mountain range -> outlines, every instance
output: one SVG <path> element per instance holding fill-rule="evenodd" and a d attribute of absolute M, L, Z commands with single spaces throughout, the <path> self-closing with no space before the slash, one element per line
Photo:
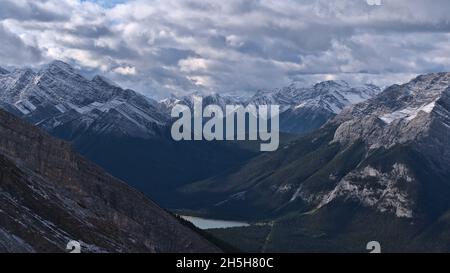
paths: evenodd
<path fill-rule="evenodd" d="M 180 97 L 172 96 L 159 102 L 163 109 L 167 114 L 176 104 L 182 104 L 193 108 L 193 103 L 195 98 L 203 98 L 203 106 L 214 104 L 220 106 L 224 110 L 226 105 L 280 105 L 280 131 L 285 133 L 298 134 L 307 133 L 319 128 L 331 118 L 335 116 L 339 113 L 346 107 L 366 100 L 376 95 L 381 92 L 380 88 L 372 84 L 368 84 L 361 86 L 352 86 L 348 83 L 344 81 L 324 81 L 311 86 L 303 86 L 294 83 L 286 87 L 272 90 L 260 90 L 250 97 L 214 94 L 204 95 L 197 93 Z"/>
<path fill-rule="evenodd" d="M 0 75 L 0 106 L 11 113 L 44 129 L 54 136 L 70 142 L 76 150 L 102 167 L 115 176 L 144 192 L 165 207 L 175 206 L 181 201 L 174 197 L 175 188 L 186 183 L 207 177 L 253 156 L 255 151 L 220 143 L 174 142 L 170 136 L 170 117 L 158 102 L 131 90 L 121 88 L 101 76 L 97 76 L 90 80 L 79 74 L 72 66 L 60 61 L 54 61 L 36 72 L 27 68 Z"/>
<path fill-rule="evenodd" d="M 266 105 L 273 104 L 280 105 L 283 115 L 281 116 L 282 132 L 291 133 L 303 133 L 316 129 L 348 106 L 371 98 L 380 92 L 380 88 L 374 85 L 353 86 L 343 81 L 327 81 L 306 87 L 293 84 L 281 89 L 258 91 L 250 98 L 242 96 L 213 94 L 205 95 L 197 92 L 190 95 L 179 97 L 173 95 L 158 102 L 131 90 L 122 88 L 102 76 L 96 76 L 91 80 L 84 77 L 75 69 L 63 61 L 53 61 L 36 72 L 29 68 L 17 69 L 12 72 L 2 69 L 0 80 L 0 105 L 17 116 L 24 118 L 49 131 L 71 131 L 67 138 L 74 139 L 90 131 L 100 134 L 146 138 L 154 138 L 160 136 L 162 127 L 170 122 L 170 112 L 174 105 L 183 104 L 192 107 L 194 98 L 202 97 L 204 105 L 214 104 L 223 107 L 232 104 L 249 105 Z M 300 124 L 308 124 L 308 128 L 299 129 Z"/>
<path fill-rule="evenodd" d="M 228 104 L 267 103 L 270 95 L 266 90 L 263 95 L 259 92 L 250 99 L 243 97 L 217 94 L 203 95 L 197 93 L 181 97 L 172 96 L 158 102 L 129 89 L 123 89 L 104 77 L 96 76 L 89 80 L 68 64 L 60 61 L 53 61 L 36 72 L 28 68 L 6 71 L 0 75 L 0 107 L 44 129 L 54 136 L 70 142 L 76 150 L 102 167 L 112 174 L 147 194 L 164 207 L 179 207 L 185 202 L 175 189 L 195 181 L 205 179 L 237 166 L 257 155 L 258 151 L 245 143 L 197 142 L 174 142 L 170 136 L 171 119 L 170 114 L 171 108 L 178 103 L 192 106 L 193 99 L 202 95 L 204 105 L 215 104 L 223 107 Z M 344 82 L 325 82 L 308 88 L 292 86 L 271 92 L 273 103 L 281 103 L 283 110 L 280 123 L 287 133 L 307 132 L 316 129 L 346 106 L 369 97 L 377 93 L 379 88 L 369 85 L 356 89 Z"/>
<path fill-rule="evenodd" d="M 328 120 L 338 114 L 345 108 L 349 106 L 369 99 L 381 92 L 380 88 L 372 84 L 368 84 L 361 86 L 352 86 L 344 81 L 324 81 L 311 86 L 299 86 L 292 84 L 286 87 L 278 89 L 266 91 L 259 91 L 247 102 L 248 104 L 265 105 L 275 104 L 280 106 L 281 111 L 280 118 L 280 130 L 289 133 L 306 133 L 311 132 L 325 124 Z"/>

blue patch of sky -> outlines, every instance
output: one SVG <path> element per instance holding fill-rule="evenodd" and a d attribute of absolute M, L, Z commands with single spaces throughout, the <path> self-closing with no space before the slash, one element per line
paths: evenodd
<path fill-rule="evenodd" d="M 91 2 L 96 3 L 104 7 L 109 8 L 113 7 L 118 4 L 122 4 L 123 3 L 128 2 L 128 0 L 81 0 L 81 2 Z"/>

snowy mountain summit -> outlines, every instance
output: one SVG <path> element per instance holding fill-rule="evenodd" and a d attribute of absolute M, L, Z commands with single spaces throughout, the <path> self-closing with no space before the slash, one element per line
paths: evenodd
<path fill-rule="evenodd" d="M 374 85 L 368 84 L 360 86 L 352 86 L 348 83 L 344 81 L 324 81 L 308 87 L 298 86 L 294 83 L 286 87 L 269 91 L 259 91 L 247 102 L 253 104 L 279 104 L 282 112 L 280 119 L 280 127 L 282 131 L 292 133 L 308 133 L 320 127 L 324 124 L 331 118 L 338 114 L 346 107 L 369 99 L 381 92 L 380 88 Z"/>
<path fill-rule="evenodd" d="M 347 106 L 364 101 L 378 94 L 381 90 L 380 88 L 374 85 L 368 84 L 360 86 L 352 86 L 348 83 L 344 81 L 324 81 L 309 87 L 299 87 L 294 83 L 286 87 L 269 91 L 259 91 L 248 103 L 261 104 L 278 104 L 283 106 L 284 110 L 306 108 L 320 108 L 331 113 L 337 114 Z"/>
<path fill-rule="evenodd" d="M 408 83 L 401 85 L 394 85 L 388 88 L 378 96 L 365 102 L 352 106 L 341 113 L 334 122 L 341 123 L 335 135 L 335 141 L 342 143 L 353 142 L 357 139 L 363 139 L 374 148 L 382 147 L 389 148 L 395 145 L 430 137 L 434 131 L 440 128 L 436 136 L 448 136 L 450 125 L 449 101 L 450 91 L 450 73 L 435 73 L 419 76 Z"/>
<path fill-rule="evenodd" d="M 38 72 L 34 72 L 30 69 L 19 69 L 10 73 L 0 74 L 0 104 L 9 111 L 34 123 L 48 130 L 57 130 L 63 127 L 70 127 L 72 133 L 79 134 L 89 129 L 104 133 L 121 134 L 128 134 L 134 136 L 151 136 L 155 127 L 163 125 L 167 120 L 166 116 L 160 113 L 156 102 L 142 95 L 131 90 L 122 89 L 104 77 L 97 76 L 90 80 L 82 76 L 71 66 L 61 61 L 53 61 Z"/>

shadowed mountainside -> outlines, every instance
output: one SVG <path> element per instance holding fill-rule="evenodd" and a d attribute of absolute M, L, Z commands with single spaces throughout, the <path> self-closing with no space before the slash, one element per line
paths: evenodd
<path fill-rule="evenodd" d="M 218 248 L 141 194 L 72 151 L 68 143 L 51 137 L 37 128 L 1 110 L 0 112 L 0 252 L 63 252 L 69 240 L 77 240 L 81 242 L 82 252 L 218 252 Z"/>

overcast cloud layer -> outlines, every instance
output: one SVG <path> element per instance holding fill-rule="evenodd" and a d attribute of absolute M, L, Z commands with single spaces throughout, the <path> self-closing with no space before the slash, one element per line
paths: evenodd
<path fill-rule="evenodd" d="M 261 88 L 271 88 L 283 86 L 293 81 L 311 82 L 328 79 L 342 79 L 359 82 L 371 82 L 384 85 L 407 80 L 417 74 L 450 70 L 450 0 L 382 0 L 382 5 L 368 5 L 378 0 L 305 0 L 301 1 L 277 0 L 230 0 L 222 1 L 200 0 L 140 0 L 90 1 L 68 0 L 0 0 L 0 65 L 4 67 L 25 66 L 37 67 L 54 59 L 64 60 L 80 68 L 87 74 L 102 74 L 123 85 L 140 91 L 150 96 L 162 96 L 172 93 L 180 94 L 198 90 L 222 92 L 251 92 Z"/>

